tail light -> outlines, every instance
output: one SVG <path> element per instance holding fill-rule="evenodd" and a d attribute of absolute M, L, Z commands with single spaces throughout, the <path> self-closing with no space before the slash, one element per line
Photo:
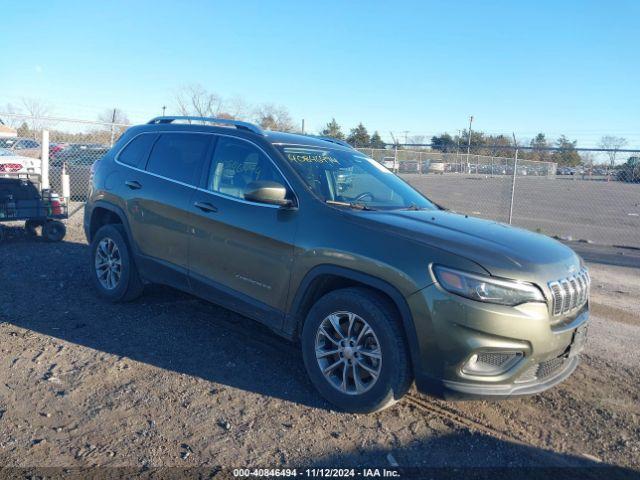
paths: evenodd
<path fill-rule="evenodd" d="M 0 164 L 0 172 L 8 173 L 20 171 L 23 167 L 23 165 L 22 164 L 12 163 L 7 163 L 5 164 Z"/>

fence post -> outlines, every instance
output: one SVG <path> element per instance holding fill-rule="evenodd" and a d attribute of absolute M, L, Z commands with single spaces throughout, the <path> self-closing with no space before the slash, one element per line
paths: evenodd
<path fill-rule="evenodd" d="M 50 188 L 49 173 L 49 131 L 44 129 L 42 130 L 41 147 L 41 177 L 40 186 L 41 190 L 48 189 Z"/>
<path fill-rule="evenodd" d="M 396 173 L 398 162 L 398 147 L 397 142 L 394 146 L 394 162 L 393 169 L 394 173 Z"/>
<path fill-rule="evenodd" d="M 510 203 L 509 217 L 508 222 L 510 226 L 512 224 L 512 220 L 514 201 L 515 187 L 517 172 L 518 150 L 517 145 L 515 142 L 515 134 L 514 137 L 514 144 L 516 145 L 514 162 L 514 166 L 512 179 L 512 183 Z"/>

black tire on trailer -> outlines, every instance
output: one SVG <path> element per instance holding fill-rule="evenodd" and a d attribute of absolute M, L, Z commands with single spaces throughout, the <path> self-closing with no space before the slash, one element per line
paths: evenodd
<path fill-rule="evenodd" d="M 38 233 L 37 230 L 38 227 L 42 227 L 44 226 L 42 221 L 30 219 L 25 221 L 25 232 L 30 236 L 37 236 Z"/>
<path fill-rule="evenodd" d="M 60 221 L 54 220 L 50 220 L 45 222 L 42 229 L 42 235 L 47 241 L 52 242 L 57 242 L 62 240 L 66 234 L 66 226 Z"/>

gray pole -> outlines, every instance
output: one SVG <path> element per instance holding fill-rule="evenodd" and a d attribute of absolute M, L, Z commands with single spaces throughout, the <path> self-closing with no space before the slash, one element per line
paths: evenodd
<path fill-rule="evenodd" d="M 305 121 L 306 120 L 302 119 L 301 126 L 301 133 L 304 134 L 305 132 Z"/>
<path fill-rule="evenodd" d="M 515 187 L 517 171 L 518 151 L 518 147 L 517 142 L 515 137 L 515 133 L 512 133 L 513 137 L 515 149 L 514 166 L 512 180 L 511 196 L 510 201 L 509 220 L 508 222 L 511 226 L 512 221 L 514 201 Z"/>
<path fill-rule="evenodd" d="M 470 116 L 469 124 L 468 137 L 467 158 L 466 160 L 467 164 L 467 173 L 470 173 L 470 161 L 469 163 L 471 138 L 472 126 L 473 116 Z"/>
<path fill-rule="evenodd" d="M 114 141 L 114 126 L 116 114 L 116 109 L 114 108 L 112 116 L 111 129 L 111 137 L 110 146 L 113 147 Z"/>

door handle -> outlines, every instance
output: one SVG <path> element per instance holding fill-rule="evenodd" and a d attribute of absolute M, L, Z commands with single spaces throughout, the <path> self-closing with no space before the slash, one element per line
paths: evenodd
<path fill-rule="evenodd" d="M 207 202 L 203 202 L 197 201 L 194 204 L 194 206 L 205 212 L 210 213 L 214 213 L 218 211 L 218 209 L 213 205 Z"/>
<path fill-rule="evenodd" d="M 125 181 L 125 185 L 131 189 L 134 190 L 142 188 L 142 184 L 135 180 L 127 180 L 129 181 Z"/>

